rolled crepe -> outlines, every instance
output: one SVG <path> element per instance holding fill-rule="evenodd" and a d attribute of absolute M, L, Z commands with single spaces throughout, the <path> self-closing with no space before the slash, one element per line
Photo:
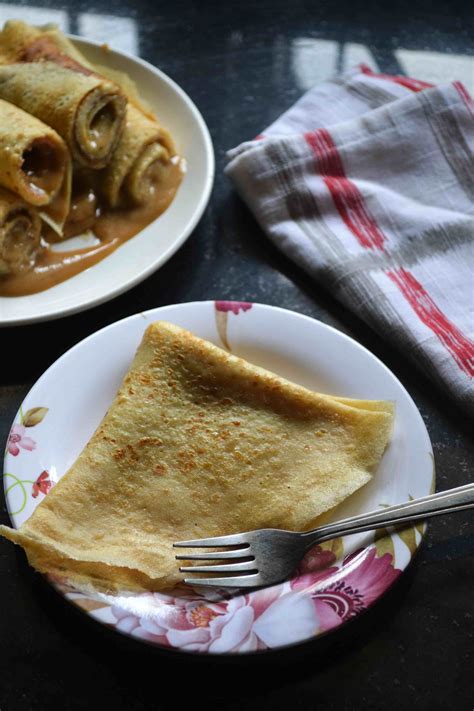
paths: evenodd
<path fill-rule="evenodd" d="M 59 135 L 51 128 L 19 108 L 0 99 L 0 185 L 18 195 L 27 203 L 41 208 L 41 212 L 55 229 L 59 230 L 69 212 L 71 163 L 67 147 Z"/>
<path fill-rule="evenodd" d="M 33 266 L 41 244 L 41 220 L 35 208 L 26 204 L 21 198 L 0 187 L 0 275 L 15 274 L 27 271 Z"/>
<path fill-rule="evenodd" d="M 103 178 L 100 183 L 101 192 L 104 198 L 111 207 L 116 207 L 122 203 L 142 204 L 148 201 L 160 188 L 160 184 L 171 167 L 171 158 L 175 155 L 175 151 L 172 140 L 168 132 L 155 121 L 151 119 L 136 107 L 130 104 L 127 108 L 127 116 L 126 125 L 116 151 L 110 162 L 103 172 Z"/>
<path fill-rule="evenodd" d="M 172 167 L 172 159 L 177 153 L 170 133 L 162 126 L 153 112 L 141 99 L 134 83 L 125 73 L 96 64 L 96 70 L 120 86 L 128 98 L 126 124 L 115 153 L 110 163 L 104 171 L 100 184 L 102 195 L 111 207 L 116 207 L 122 202 L 140 205 L 152 198 L 166 180 L 167 173 Z"/>
<path fill-rule="evenodd" d="M 110 160 L 119 139 L 125 115 L 126 99 L 119 89 L 109 81 L 98 76 L 84 73 L 49 60 L 4 65 L 0 66 L 0 97 L 12 103 L 28 112 L 53 128 L 63 137 L 69 147 L 74 158 L 80 163 L 97 169 L 105 166 Z"/>
<path fill-rule="evenodd" d="M 0 33 L 0 63 L 9 64 L 21 61 L 32 61 L 38 59 L 40 55 L 44 60 L 48 53 L 61 54 L 65 57 L 69 57 L 87 68 L 92 69 L 92 65 L 87 62 L 83 56 L 65 36 L 55 24 L 48 24 L 41 26 L 34 26 L 19 20 L 8 20 Z"/>
<path fill-rule="evenodd" d="M 37 119 L 8 102 L 0 100 L 0 185 L 21 196 L 27 202 L 37 206 L 48 205 L 61 188 L 68 159 L 68 153 L 65 144 L 57 133 Z"/>
<path fill-rule="evenodd" d="M 0 61 L 9 62 L 23 61 L 52 60 L 69 67 L 103 76 L 112 83 L 119 86 L 128 100 L 125 125 L 115 151 L 97 182 L 102 198 L 113 208 L 123 203 L 143 204 L 157 191 L 172 166 L 171 159 L 176 153 L 171 136 L 160 124 L 156 117 L 140 99 L 134 84 L 126 74 L 100 65 L 92 65 L 56 27 L 50 26 L 36 28 L 19 21 L 9 21 L 0 34 Z"/>
<path fill-rule="evenodd" d="M 125 127 L 114 155 L 97 182 L 101 195 L 110 206 L 116 207 L 125 202 L 139 205 L 148 201 L 160 188 L 160 184 L 165 183 L 167 173 L 172 167 L 172 159 L 177 153 L 170 133 L 162 126 L 153 112 L 141 99 L 134 83 L 127 74 L 101 65 L 95 65 L 95 70 L 120 86 L 128 99 Z"/>
<path fill-rule="evenodd" d="M 15 65 L 26 63 L 27 67 L 16 68 L 15 73 L 20 72 L 10 91 L 14 90 L 20 101 L 28 101 L 24 108 L 55 128 L 68 144 L 73 156 L 79 163 L 97 169 L 105 166 L 114 151 L 124 124 L 126 100 L 125 95 L 114 82 L 98 75 L 72 43 L 54 26 L 35 27 L 20 21 L 8 21 L 0 34 L 0 64 Z M 22 91 L 32 88 L 33 95 L 25 99 L 20 98 Z M 25 80 L 31 71 L 32 81 Z M 32 98 L 36 97 L 33 109 Z M 38 64 L 41 68 L 31 66 Z"/>

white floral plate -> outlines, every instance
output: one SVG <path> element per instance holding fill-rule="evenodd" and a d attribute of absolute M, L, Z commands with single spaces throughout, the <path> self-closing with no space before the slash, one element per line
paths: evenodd
<path fill-rule="evenodd" d="M 0 326 L 22 325 L 61 317 L 96 306 L 128 290 L 149 276 L 167 261 L 187 239 L 197 224 L 209 200 L 214 176 L 214 155 L 211 139 L 206 125 L 196 106 L 180 87 L 162 72 L 143 60 L 109 49 L 105 50 L 101 45 L 78 37 L 70 37 L 89 60 L 127 73 L 136 84 L 141 95 L 156 113 L 163 125 L 170 128 L 179 154 L 185 158 L 187 170 L 173 202 L 162 215 L 98 264 L 51 288 L 33 295 L 18 297 L 0 297 Z M 75 247 L 82 246 L 81 237 L 73 239 Z M 60 246 L 65 249 L 69 240 Z"/>
<path fill-rule="evenodd" d="M 264 305 L 239 302 L 196 302 L 159 308 L 124 319 L 93 334 L 68 351 L 45 372 L 27 396 L 12 427 L 6 451 L 4 474 L 7 505 L 14 526 L 20 526 L 74 461 L 104 415 L 129 367 L 147 324 L 156 320 L 168 320 L 237 354 L 312 389 L 354 398 L 385 399 L 396 401 L 396 423 L 392 440 L 372 481 L 338 508 L 335 519 L 420 497 L 434 490 L 433 456 L 428 434 L 417 408 L 399 381 L 375 356 L 347 336 L 322 323 L 290 311 Z M 71 587 L 65 579 L 51 581 L 65 597 L 95 619 L 124 633 L 162 647 L 171 647 L 194 652 L 222 654 L 278 648 L 307 640 L 342 624 L 361 613 L 388 589 L 408 564 L 420 542 L 424 527 L 419 524 L 402 529 L 363 534 L 329 542 L 308 552 L 293 580 L 270 588 L 229 596 L 225 592 L 199 588 L 177 591 L 173 596 L 149 593 L 117 596 L 85 595 Z"/>

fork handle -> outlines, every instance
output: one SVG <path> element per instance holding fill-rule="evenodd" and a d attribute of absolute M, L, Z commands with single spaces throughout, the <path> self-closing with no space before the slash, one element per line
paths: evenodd
<path fill-rule="evenodd" d="M 301 534 L 307 541 L 307 547 L 341 535 L 348 535 L 393 525 L 401 524 L 408 521 L 413 521 L 462 510 L 474 508 L 474 484 L 466 485 L 390 507 L 335 522 Z"/>

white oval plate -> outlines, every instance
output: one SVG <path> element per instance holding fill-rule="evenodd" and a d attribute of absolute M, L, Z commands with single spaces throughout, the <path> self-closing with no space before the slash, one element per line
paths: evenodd
<path fill-rule="evenodd" d="M 179 154 L 186 159 L 187 171 L 172 204 L 161 216 L 99 263 L 58 285 L 33 295 L 18 297 L 0 297 L 0 326 L 22 325 L 61 317 L 96 306 L 128 290 L 153 273 L 171 257 L 189 236 L 199 220 L 209 200 L 214 176 L 214 153 L 208 129 L 196 106 L 180 87 L 162 72 L 143 60 L 114 50 L 105 50 L 100 44 L 77 37 L 70 37 L 89 60 L 127 73 L 136 84 L 141 95 L 156 113 L 163 125 L 171 131 Z"/>
<path fill-rule="evenodd" d="M 165 319 L 256 363 L 312 389 L 353 398 L 395 400 L 396 420 L 392 440 L 372 481 L 338 508 L 334 520 L 425 495 L 434 489 L 433 457 L 429 437 L 417 408 L 399 381 L 375 356 L 343 333 L 305 316 L 274 307 L 238 302 L 196 302 L 159 308 L 124 319 L 93 334 L 68 351 L 45 372 L 27 396 L 14 422 L 7 447 L 4 471 L 7 504 L 13 524 L 18 527 L 75 460 L 105 414 L 131 362 L 148 323 Z M 204 653 L 239 653 L 288 646 L 329 631 L 363 612 L 394 582 L 408 564 L 420 542 L 424 528 L 418 525 L 376 537 L 373 532 L 340 539 L 314 548 L 304 559 L 296 577 L 282 585 L 229 597 L 213 589 L 189 588 L 172 596 L 147 593 L 111 597 L 106 595 L 89 596 L 75 590 L 63 579 L 50 581 L 71 601 L 93 617 L 121 632 L 157 645 Z"/>

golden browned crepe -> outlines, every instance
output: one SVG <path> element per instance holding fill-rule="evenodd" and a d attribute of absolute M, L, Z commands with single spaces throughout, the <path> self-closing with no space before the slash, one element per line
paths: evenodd
<path fill-rule="evenodd" d="M 1 533 L 25 548 L 31 564 L 40 571 L 65 576 L 80 586 L 105 590 L 160 590 L 170 588 L 181 579 L 171 543 L 179 540 L 219 535 L 265 527 L 301 530 L 310 528 L 320 514 L 332 508 L 370 480 L 388 442 L 393 420 L 393 406 L 387 402 L 343 401 L 309 391 L 234 356 L 176 326 L 160 321 L 149 327 L 110 410 L 75 463 L 18 531 L 0 526 Z"/>
<path fill-rule="evenodd" d="M 20 198 L 7 190 L 0 188 L 0 275 L 21 273 L 31 268 L 40 249 L 41 235 L 41 220 L 35 209 Z"/>

